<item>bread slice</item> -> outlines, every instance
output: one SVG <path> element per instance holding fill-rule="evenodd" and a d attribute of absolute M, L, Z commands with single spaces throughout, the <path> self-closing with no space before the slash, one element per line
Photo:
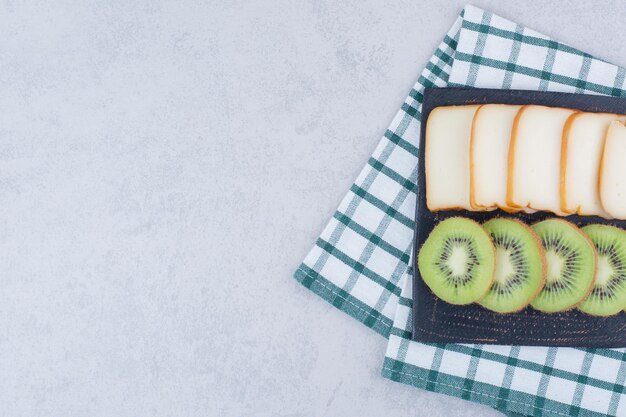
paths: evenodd
<path fill-rule="evenodd" d="M 444 106 L 433 109 L 428 117 L 426 129 L 425 151 L 426 194 L 428 210 L 433 211 L 452 209 L 461 209 L 474 210 L 470 204 L 469 191 L 469 150 L 470 136 L 473 117 L 480 105 L 469 105 L 465 106 Z"/>
<path fill-rule="evenodd" d="M 626 126 L 622 123 L 618 121 L 613 121 L 608 128 L 600 165 L 599 181 L 600 197 L 601 203 L 604 211 L 614 218 L 623 220 L 626 219 L 626 175 L 624 175 L 626 164 Z"/>
<path fill-rule="evenodd" d="M 519 209 L 508 205 L 506 199 L 507 189 L 508 159 L 509 145 L 514 121 L 517 114 L 522 106 L 497 104 L 487 104 L 480 107 L 475 114 L 472 127 L 472 134 L 470 144 L 470 202 L 473 208 L 478 209 L 500 208 L 510 212 L 519 211 Z"/>
<path fill-rule="evenodd" d="M 576 213 L 582 215 L 594 215 L 611 218 L 602 208 L 598 189 L 599 175 L 599 168 L 607 130 L 613 120 L 626 121 L 626 116 L 607 113 L 577 113 L 570 116 L 566 122 L 563 132 L 561 155 L 561 184 L 560 188 L 561 210 L 568 213 Z"/>
<path fill-rule="evenodd" d="M 534 105 L 526 105 L 520 109 L 515 119 L 509 149 L 508 162 L 507 205 L 520 208 L 529 207 L 536 210 L 549 211 L 561 216 L 568 215 L 560 208 L 560 175 L 561 145 L 564 125 L 568 117 L 575 113 L 575 110 Z"/>

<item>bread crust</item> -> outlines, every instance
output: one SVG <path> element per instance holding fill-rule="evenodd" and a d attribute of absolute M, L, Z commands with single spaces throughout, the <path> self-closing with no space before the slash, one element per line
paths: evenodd
<path fill-rule="evenodd" d="M 529 206 L 523 206 L 518 204 L 514 201 L 515 197 L 514 178 L 515 156 L 515 149 L 517 142 L 517 133 L 520 120 L 522 115 L 529 105 L 524 105 L 519 110 L 514 120 L 511 135 L 509 146 L 508 159 L 507 186 L 507 191 L 506 202 L 509 207 L 517 208 L 521 209 Z"/>
<path fill-rule="evenodd" d="M 570 130 L 572 125 L 581 113 L 575 113 L 569 116 L 564 125 L 563 130 L 561 144 L 560 167 L 559 192 L 560 196 L 560 210 L 569 214 L 576 212 L 576 209 L 569 209 L 567 203 L 566 185 L 567 165 L 567 156 Z M 577 209 L 581 209 L 579 205 Z"/>
<path fill-rule="evenodd" d="M 469 191 L 470 205 L 473 209 L 479 210 L 485 208 L 485 206 L 480 205 L 476 202 L 475 195 L 475 177 L 474 172 L 475 168 L 474 159 L 474 145 L 476 133 L 476 123 L 477 117 L 484 106 L 480 106 L 476 111 L 473 118 L 471 127 L 469 149 L 469 167 L 470 165 L 469 180 L 470 187 Z"/>

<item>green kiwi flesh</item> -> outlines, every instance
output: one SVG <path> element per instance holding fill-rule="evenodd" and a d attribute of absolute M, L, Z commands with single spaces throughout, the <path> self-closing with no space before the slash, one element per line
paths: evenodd
<path fill-rule="evenodd" d="M 583 227 L 582 231 L 589 237 L 595 246 L 598 256 L 597 270 L 595 283 L 589 295 L 578 305 L 578 309 L 590 315 L 603 316 L 610 316 L 618 313 L 626 307 L 626 233 L 621 229 L 612 226 L 596 224 Z"/>
<path fill-rule="evenodd" d="M 489 289 L 493 280 L 495 261 L 495 250 L 489 236 L 480 224 L 465 218 L 456 217 L 447 219 L 439 223 L 431 232 L 429 236 L 420 249 L 418 257 L 418 266 L 421 277 L 434 294 L 441 299 L 451 304 L 463 305 L 475 302 L 482 298 Z"/>
<path fill-rule="evenodd" d="M 516 220 L 500 218 L 495 218 L 484 223 L 483 227 L 489 234 L 496 250 L 496 260 L 494 281 L 487 295 L 479 301 L 480 305 L 490 310 L 501 313 L 509 313 L 519 311 L 528 305 L 537 295 L 545 283 L 545 259 L 542 246 L 538 236 L 526 225 Z"/>
<path fill-rule="evenodd" d="M 586 297 L 594 283 L 596 267 L 596 253 L 593 244 L 581 230 L 571 223 L 558 219 L 549 219 L 535 224 L 531 226 L 541 240 L 545 251 L 547 269 L 546 282 L 543 288 L 536 298 L 531 302 L 531 306 L 537 310 L 547 312 L 557 312 L 566 310 L 576 305 Z"/>

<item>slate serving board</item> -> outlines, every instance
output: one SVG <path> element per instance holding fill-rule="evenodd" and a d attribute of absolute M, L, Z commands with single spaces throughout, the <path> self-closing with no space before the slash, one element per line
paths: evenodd
<path fill-rule="evenodd" d="M 626 347 L 626 313 L 604 318 L 590 316 L 575 309 L 566 312 L 549 314 L 536 311 L 529 307 L 517 313 L 503 314 L 492 312 L 476 304 L 461 306 L 451 305 L 437 298 L 424 283 L 417 267 L 417 253 L 436 224 L 449 217 L 460 216 L 470 218 L 481 223 L 495 217 L 516 218 L 528 224 L 557 216 L 551 213 L 541 212 L 531 214 L 519 213 L 512 214 L 499 210 L 488 212 L 471 212 L 464 210 L 454 210 L 430 212 L 426 206 L 424 153 L 425 149 L 425 130 L 429 114 L 435 107 L 453 105 L 480 104 L 535 104 L 576 109 L 591 112 L 606 112 L 626 114 L 626 99 L 622 98 L 591 95 L 514 90 L 477 89 L 473 88 L 430 88 L 425 90 L 424 96 L 419 153 L 419 171 L 417 187 L 416 224 L 413 259 L 413 340 L 431 343 L 470 343 L 512 345 L 560 346 L 596 348 L 603 347 Z M 581 226 L 594 223 L 609 224 L 626 230 L 626 221 L 605 219 L 595 216 L 570 215 L 564 219 Z"/>

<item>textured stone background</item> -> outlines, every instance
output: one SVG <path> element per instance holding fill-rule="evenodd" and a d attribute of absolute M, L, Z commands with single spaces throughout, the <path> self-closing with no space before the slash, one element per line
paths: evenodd
<path fill-rule="evenodd" d="M 291 276 L 369 155 L 429 57 L 461 9 L 463 1 L 264 1 L 38 1 L 24 2 L 3 1 L 0 7 L 0 412 L 2 416 L 495 416 L 500 414 L 486 408 L 387 381 L 379 376 L 386 341 L 300 287 Z M 580 2 L 535 0 L 522 2 L 484 1 L 475 3 L 618 64 L 626 65 L 623 25 L 626 10 L 623 1 Z"/>

